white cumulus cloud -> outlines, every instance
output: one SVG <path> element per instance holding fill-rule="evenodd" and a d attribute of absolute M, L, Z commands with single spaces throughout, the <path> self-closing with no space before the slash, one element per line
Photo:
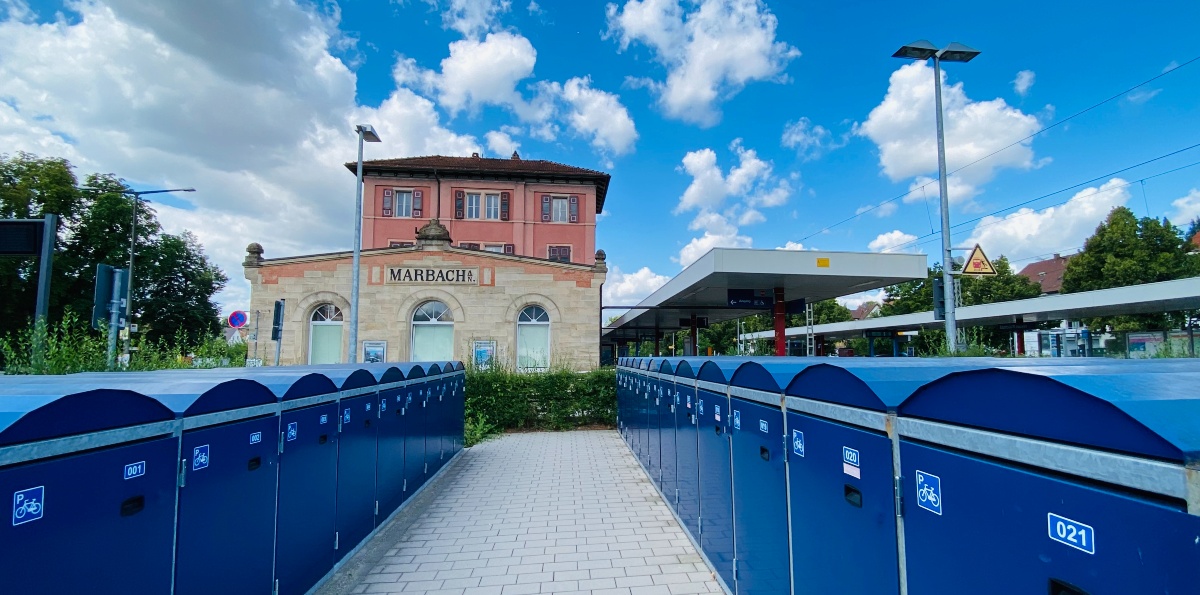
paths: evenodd
<path fill-rule="evenodd" d="M 670 278 L 664 275 L 655 274 L 648 266 L 631 273 L 625 273 L 618 266 L 614 265 L 610 269 L 607 275 L 603 290 L 603 299 L 605 304 L 616 305 L 635 305 L 666 283 Z"/>
<path fill-rule="evenodd" d="M 808 249 L 802 243 L 798 242 L 791 241 L 787 241 L 785 245 L 774 248 L 777 250 L 800 251 Z"/>
<path fill-rule="evenodd" d="M 875 239 L 868 243 L 868 249 L 874 252 L 911 252 L 916 250 L 916 246 L 910 245 L 904 247 L 904 244 L 917 240 L 917 236 L 903 232 L 898 229 L 878 235 Z"/>
<path fill-rule="evenodd" d="M 1016 78 L 1012 81 L 1014 86 L 1014 91 L 1019 95 L 1023 97 L 1028 94 L 1035 81 L 1036 75 L 1034 71 L 1030 70 L 1022 70 L 1017 73 Z"/>
<path fill-rule="evenodd" d="M 443 25 L 447 28 L 457 31 L 465 37 L 473 38 L 496 27 L 501 14 L 510 10 L 511 6 L 511 0 L 424 0 L 434 8 L 443 10 Z M 538 6 L 533 2 L 532 7 Z"/>
<path fill-rule="evenodd" d="M 839 143 L 832 141 L 832 132 L 820 125 L 814 125 L 807 116 L 786 124 L 782 135 L 781 142 L 784 147 L 796 150 L 799 156 L 806 161 L 817 158 L 826 152 L 844 146 L 845 140 Z"/>
<path fill-rule="evenodd" d="M 216 297 L 225 310 L 248 306 L 248 286 L 240 268 L 247 242 L 262 242 L 269 257 L 349 249 L 354 219 L 354 176 L 342 165 L 356 156 L 355 123 L 373 123 L 384 143 L 367 145 L 367 159 L 437 153 L 461 155 L 480 150 L 476 138 L 452 132 L 441 123 L 434 104 L 404 88 L 395 89 L 377 109 L 356 105 L 356 75 L 338 56 L 347 42 L 339 32 L 336 14 L 322 13 L 307 3 L 210 2 L 205 3 L 114 0 L 104 5 L 90 2 L 68 3 L 57 19 L 40 25 L 14 19 L 0 22 L 0 109 L 0 147 L 68 158 L 80 172 L 112 172 L 141 187 L 196 187 L 197 192 L 166 199 L 177 208 L 154 202 L 167 232 L 194 231 L 216 263 L 230 276 L 229 287 Z"/>
<path fill-rule="evenodd" d="M 1066 247 L 1081 246 L 1114 207 L 1126 205 L 1130 197 L 1127 181 L 1115 177 L 1101 186 L 1087 188 L 1078 192 L 1064 204 L 1040 210 L 1024 208 L 1002 217 L 988 216 L 979 221 L 965 245 L 979 244 L 991 257 L 1007 256 L 1011 260 L 1019 260 L 1062 250 Z"/>
<path fill-rule="evenodd" d="M 1185 226 L 1191 221 L 1200 216 L 1200 189 L 1193 188 L 1187 195 L 1175 200 L 1171 203 L 1175 210 L 1174 214 L 1170 218 L 1176 225 Z"/>
<path fill-rule="evenodd" d="M 489 131 L 484 135 L 488 146 L 489 151 L 493 156 L 501 158 L 507 158 L 519 149 L 520 143 L 516 141 L 505 131 Z"/>
<path fill-rule="evenodd" d="M 874 302 L 882 305 L 886 297 L 886 292 L 883 288 L 877 290 L 867 291 L 835 298 L 837 302 L 853 311 L 866 302 Z"/>
<path fill-rule="evenodd" d="M 607 4 L 608 36 L 617 38 L 621 51 L 637 42 L 650 48 L 655 60 L 668 70 L 664 81 L 641 79 L 640 84 L 647 86 L 658 95 L 659 106 L 668 117 L 704 126 L 713 126 L 721 119 L 719 104 L 732 97 L 750 82 L 783 80 L 784 68 L 801 53 L 786 43 L 776 40 L 777 19 L 762 0 L 693 0 L 683 5 L 677 0 L 627 0 L 623 6 Z"/>
<path fill-rule="evenodd" d="M 933 69 L 921 61 L 901 66 L 891 75 L 888 90 L 882 102 L 871 111 L 866 121 L 856 126 L 855 133 L 877 144 L 882 172 L 894 182 L 916 177 L 912 190 L 930 180 L 937 170 L 937 159 Z M 973 101 L 966 95 L 962 83 L 945 85 L 943 81 L 943 98 L 947 167 L 952 171 L 990 155 L 1017 140 L 1036 132 L 1040 127 L 1037 118 L 1011 106 L 999 98 L 988 101 Z M 1006 149 L 949 177 L 949 199 L 954 204 L 967 203 L 981 192 L 981 186 L 992 180 L 1000 169 L 1029 169 L 1037 167 L 1030 139 Z M 919 192 L 905 198 L 905 203 L 922 200 Z M 935 184 L 931 193 L 938 195 Z"/>
<path fill-rule="evenodd" d="M 561 96 L 568 106 L 566 118 L 574 130 L 583 136 L 590 137 L 593 147 L 603 153 L 624 154 L 631 151 L 638 136 L 634 122 L 617 95 L 593 88 L 589 77 L 577 77 L 569 80 L 562 86 Z"/>
<path fill-rule="evenodd" d="M 792 191 L 789 180 L 775 177 L 771 163 L 760 158 L 755 150 L 743 147 L 741 139 L 734 139 L 729 148 L 738 156 L 738 163 L 726 174 L 717 163 L 717 155 L 713 149 L 707 148 L 687 153 L 682 161 L 681 170 L 694 178 L 680 199 L 675 210 L 676 214 L 695 209 L 719 209 L 729 197 L 741 198 L 749 206 L 775 207 L 784 204 Z"/>
<path fill-rule="evenodd" d="M 507 32 L 490 33 L 482 40 L 470 38 L 452 42 L 449 46 L 449 56 L 441 61 L 441 73 L 425 72 L 422 78 L 435 89 L 439 104 L 452 114 L 466 110 L 475 111 L 486 104 L 506 107 L 526 117 L 531 115 L 531 110 L 515 87 L 522 81 L 531 76 L 537 59 L 537 53 L 530 41 L 519 34 Z"/>

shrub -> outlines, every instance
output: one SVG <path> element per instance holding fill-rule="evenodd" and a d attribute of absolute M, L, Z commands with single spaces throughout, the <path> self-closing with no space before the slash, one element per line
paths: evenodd
<path fill-rule="evenodd" d="M 610 367 L 583 373 L 566 370 L 554 370 L 542 373 L 519 373 L 497 366 L 485 370 L 471 369 L 467 371 L 465 384 L 467 417 L 494 426 L 495 431 L 514 429 L 545 430 L 563 430 L 587 426 L 611 426 L 615 424 L 616 407 L 615 386 L 615 371 Z"/>

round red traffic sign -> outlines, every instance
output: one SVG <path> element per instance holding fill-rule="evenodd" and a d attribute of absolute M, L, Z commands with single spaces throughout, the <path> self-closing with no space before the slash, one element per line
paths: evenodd
<path fill-rule="evenodd" d="M 246 325 L 248 321 L 248 316 L 246 312 L 242 311 L 233 311 L 228 318 L 228 323 L 230 327 L 236 328 L 240 328 Z"/>

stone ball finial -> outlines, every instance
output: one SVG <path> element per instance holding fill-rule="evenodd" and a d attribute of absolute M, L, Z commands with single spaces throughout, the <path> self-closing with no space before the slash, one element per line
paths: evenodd
<path fill-rule="evenodd" d="M 255 267 L 260 266 L 264 259 L 262 256 L 264 252 L 263 247 L 258 243 L 250 243 L 246 248 L 247 255 L 243 263 L 244 266 L 249 267 Z"/>
<path fill-rule="evenodd" d="M 607 273 L 606 254 L 604 250 L 598 250 L 595 255 L 595 260 L 594 271 L 598 273 Z"/>
<path fill-rule="evenodd" d="M 416 237 L 418 247 L 433 246 L 447 246 L 452 242 L 451 237 L 447 228 L 441 224 L 437 218 L 433 218 L 425 225 L 418 230 Z"/>

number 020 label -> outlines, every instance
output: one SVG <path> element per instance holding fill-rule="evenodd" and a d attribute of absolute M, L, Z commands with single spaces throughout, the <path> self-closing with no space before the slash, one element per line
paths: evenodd
<path fill-rule="evenodd" d="M 1092 555 L 1095 553 L 1095 537 L 1093 527 L 1052 513 L 1048 513 L 1048 534 L 1051 539 Z"/>

